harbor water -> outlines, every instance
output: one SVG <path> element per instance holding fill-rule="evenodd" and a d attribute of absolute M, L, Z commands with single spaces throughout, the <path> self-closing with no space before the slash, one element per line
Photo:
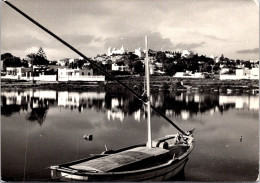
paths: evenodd
<path fill-rule="evenodd" d="M 140 143 L 147 142 L 147 129 L 146 114 L 143 104 L 125 91 L 93 91 L 76 92 L 48 90 L 29 90 L 2 90 L 1 95 L 1 171 L 2 179 L 6 181 L 31 181 L 51 181 L 50 166 L 88 157 L 92 155 L 101 153 L 107 149 L 117 149 Z M 195 147 L 185 168 L 185 174 L 178 180 L 189 181 L 254 181 L 258 178 L 259 158 L 259 95 L 233 93 L 229 94 L 214 93 L 157 91 L 152 93 L 151 103 L 185 131 L 195 128 L 194 134 L 195 140 Z M 177 132 L 177 130 L 156 113 L 152 112 L 152 135 L 153 139 Z M 94 136 L 92 141 L 83 138 L 90 135 Z"/>

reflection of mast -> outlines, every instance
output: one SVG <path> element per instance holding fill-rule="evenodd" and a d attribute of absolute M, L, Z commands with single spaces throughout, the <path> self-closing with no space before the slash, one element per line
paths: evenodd
<path fill-rule="evenodd" d="M 147 107 L 147 112 L 148 116 L 147 120 L 148 130 L 148 140 L 147 144 L 149 148 L 152 148 L 152 142 L 151 138 L 152 140 L 151 133 L 151 112 L 150 95 L 150 83 L 149 78 L 150 80 L 149 75 L 149 68 L 148 51 L 148 44 L 147 35 L 145 38 L 146 54 L 146 65 L 145 63 L 146 69 L 145 68 L 146 74 L 145 72 L 146 76 L 146 80 L 147 79 L 146 83 L 147 89 L 147 103 L 146 101 Z"/>

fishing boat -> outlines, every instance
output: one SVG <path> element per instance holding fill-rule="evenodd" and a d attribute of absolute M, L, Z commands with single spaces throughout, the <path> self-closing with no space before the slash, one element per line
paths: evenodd
<path fill-rule="evenodd" d="M 5 3 L 40 28 L 82 57 L 106 75 L 116 81 L 130 92 L 145 104 L 147 113 L 147 129 L 148 139 L 146 143 L 124 148 L 119 150 L 110 150 L 89 158 L 87 158 L 50 167 L 53 179 L 71 181 L 151 181 L 162 181 L 170 179 L 182 171 L 187 163 L 189 154 L 191 153 L 194 147 L 194 140 L 193 133 L 194 129 L 185 132 L 181 129 L 164 114 L 150 103 L 150 93 L 149 70 L 148 47 L 147 37 L 145 37 L 146 53 L 146 62 L 145 66 L 146 80 L 146 95 L 140 95 L 131 88 L 116 78 L 76 49 L 52 32 L 43 26 L 9 2 L 4 0 Z M 151 109 L 157 113 L 176 128 L 181 133 L 171 134 L 158 139 L 152 140 L 151 127 Z"/>
<path fill-rule="evenodd" d="M 163 181 L 173 177 L 183 170 L 188 160 L 188 156 L 191 152 L 194 146 L 194 139 L 192 134 L 193 130 L 189 131 L 184 134 L 177 133 L 177 134 L 168 135 L 159 139 L 151 140 L 150 103 L 149 67 L 148 54 L 148 50 L 146 53 L 146 76 L 147 100 L 146 104 L 148 117 L 147 116 L 148 128 L 148 142 L 143 144 L 133 146 L 114 151 L 107 151 L 93 157 L 79 160 L 55 166 L 51 166 L 52 174 L 52 178 L 67 181 L 73 180 L 82 181 L 158 181 Z M 147 49 L 147 36 L 146 38 L 146 51 Z"/>
<path fill-rule="evenodd" d="M 188 160 L 188 156 L 191 152 L 194 146 L 194 139 L 191 133 L 188 135 L 183 135 L 179 134 L 169 135 L 159 139 L 152 141 L 152 147 L 147 147 L 147 144 L 141 144 L 114 151 L 105 152 L 96 156 L 67 163 L 55 166 L 51 166 L 52 171 L 51 174 L 53 179 L 58 179 L 61 181 L 114 181 L 163 181 L 171 178 L 183 171 Z"/>

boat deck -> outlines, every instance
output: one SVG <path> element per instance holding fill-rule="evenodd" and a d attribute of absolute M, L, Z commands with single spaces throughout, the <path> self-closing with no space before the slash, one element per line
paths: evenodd
<path fill-rule="evenodd" d="M 164 149 L 160 148 L 138 147 L 131 149 L 121 152 L 114 154 L 109 155 L 95 159 L 80 163 L 76 164 L 70 166 L 70 168 L 80 170 L 102 172 L 109 172 L 125 170 L 138 169 L 138 167 L 142 167 L 143 168 L 146 164 L 151 166 L 151 162 L 155 162 L 157 164 L 156 162 L 161 163 L 163 159 L 164 161 L 169 160 L 170 156 L 169 150 Z"/>

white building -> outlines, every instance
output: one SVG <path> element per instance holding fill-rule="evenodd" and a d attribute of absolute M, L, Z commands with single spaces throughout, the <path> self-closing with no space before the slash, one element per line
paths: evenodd
<path fill-rule="evenodd" d="M 225 74 L 229 73 L 230 69 L 228 68 L 223 68 L 220 70 L 220 74 Z"/>
<path fill-rule="evenodd" d="M 190 57 L 193 57 L 194 56 L 194 52 L 192 51 L 187 50 L 183 50 L 182 53 L 182 55 L 181 56 L 186 58 Z"/>
<path fill-rule="evenodd" d="M 67 62 L 68 64 L 69 60 L 70 59 L 60 59 L 62 60 L 58 60 L 57 65 L 61 66 L 65 66 Z"/>
<path fill-rule="evenodd" d="M 235 75 L 221 74 L 220 76 L 220 80 L 231 80 L 248 79 L 259 79 L 259 68 L 254 68 L 250 69 L 246 68 L 241 68 L 243 69 L 236 69 L 236 73 Z"/>
<path fill-rule="evenodd" d="M 118 54 L 121 55 L 125 53 L 125 50 L 122 44 L 122 47 L 120 49 L 116 49 L 115 46 L 111 51 L 111 47 L 108 48 L 108 56 L 110 56 L 114 54 Z"/>
<path fill-rule="evenodd" d="M 113 63 L 112 66 L 112 71 L 129 71 L 129 67 L 124 65 L 120 66 L 115 63 Z"/>
<path fill-rule="evenodd" d="M 83 69 L 70 69 L 64 68 L 62 69 L 58 69 L 58 81 L 87 81 L 91 82 L 91 81 L 95 82 L 96 81 L 100 81 L 104 82 L 105 80 L 105 76 L 99 76 L 93 75 L 93 70 Z"/>
<path fill-rule="evenodd" d="M 177 78 L 205 78 L 205 75 L 203 73 L 197 72 L 193 74 L 194 73 L 188 72 L 176 72 L 176 74 L 172 77 Z"/>
<path fill-rule="evenodd" d="M 140 50 L 142 49 L 140 48 L 137 49 L 136 48 L 134 54 L 138 56 L 139 58 L 143 58 L 145 55 L 144 51 Z"/>
<path fill-rule="evenodd" d="M 174 53 L 168 52 L 165 53 L 165 54 L 167 58 L 173 58 L 174 57 Z"/>
<path fill-rule="evenodd" d="M 212 55 L 209 57 L 213 59 L 215 63 L 217 63 L 221 60 L 216 56 Z"/>

